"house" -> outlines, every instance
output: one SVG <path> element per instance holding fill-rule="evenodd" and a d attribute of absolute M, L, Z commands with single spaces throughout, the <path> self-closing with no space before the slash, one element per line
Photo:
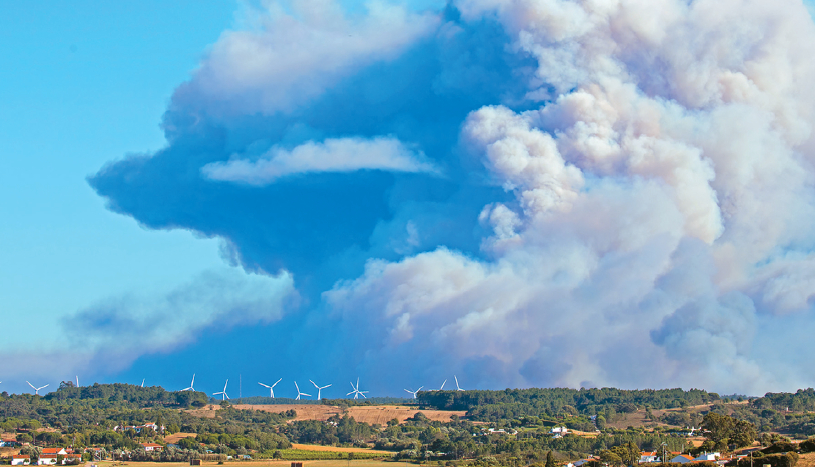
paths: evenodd
<path fill-rule="evenodd" d="M 65 455 L 69 453 L 63 448 L 59 447 L 55 448 L 43 448 L 42 453 L 44 455 L 55 455 L 53 456 L 60 455 Z"/>
<path fill-rule="evenodd" d="M 145 451 L 152 452 L 160 452 L 163 450 L 163 446 L 159 444 L 153 443 L 139 443 L 144 447 Z"/>
<path fill-rule="evenodd" d="M 721 456 L 719 452 L 710 453 L 704 452 L 692 460 L 695 461 L 716 461 Z"/>
<path fill-rule="evenodd" d="M 15 447 L 20 445 L 20 443 L 15 439 L 2 439 L 2 441 L 0 441 L 0 447 Z"/>
<path fill-rule="evenodd" d="M 672 458 L 669 462 L 672 463 L 678 463 L 682 464 L 690 462 L 694 460 L 693 456 L 685 454 L 683 455 L 679 455 Z"/>
<path fill-rule="evenodd" d="M 641 454 L 639 462 L 642 463 L 648 463 L 659 462 L 659 457 L 658 457 L 656 452 L 641 452 Z"/>
<path fill-rule="evenodd" d="M 136 425 L 130 426 L 120 426 L 118 425 L 114 427 L 114 431 L 121 431 L 123 432 L 132 429 L 137 433 L 141 433 L 142 430 L 151 429 L 154 431 L 160 431 L 158 430 L 164 431 L 165 427 L 163 426 L 159 426 L 154 423 L 147 423 L 143 425 L 134 426 Z"/>
<path fill-rule="evenodd" d="M 57 463 L 58 455 L 54 454 L 41 454 L 38 460 L 37 465 L 56 465 Z M 64 458 L 63 461 L 64 464 Z"/>
<path fill-rule="evenodd" d="M 11 465 L 29 465 L 30 463 L 30 457 L 26 455 L 12 455 Z"/>
<path fill-rule="evenodd" d="M 550 430 L 550 432 L 553 436 L 553 438 L 560 438 L 568 434 L 568 429 L 565 427 L 555 427 Z"/>
<path fill-rule="evenodd" d="M 67 464 L 78 464 L 82 462 L 82 455 L 80 454 L 76 454 L 70 453 L 65 456 L 64 456 L 62 464 L 64 465 Z"/>

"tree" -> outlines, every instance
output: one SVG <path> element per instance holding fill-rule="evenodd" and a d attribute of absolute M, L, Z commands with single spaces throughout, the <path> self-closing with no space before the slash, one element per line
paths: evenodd
<path fill-rule="evenodd" d="M 556 467 L 556 463 L 552 452 L 551 450 L 547 452 L 545 467 Z"/>
<path fill-rule="evenodd" d="M 705 437 L 712 442 L 714 450 L 724 450 L 731 443 L 739 447 L 749 446 L 756 439 L 756 429 L 751 423 L 713 412 L 710 412 L 704 416 L 702 424 L 705 431 Z"/>
<path fill-rule="evenodd" d="M 607 424 L 606 418 L 602 415 L 598 415 L 595 421 L 598 429 L 602 430 L 606 428 Z"/>
<path fill-rule="evenodd" d="M 601 461 L 612 466 L 622 465 L 622 459 L 619 455 L 614 452 L 610 450 L 602 450 L 600 453 L 600 457 Z"/>

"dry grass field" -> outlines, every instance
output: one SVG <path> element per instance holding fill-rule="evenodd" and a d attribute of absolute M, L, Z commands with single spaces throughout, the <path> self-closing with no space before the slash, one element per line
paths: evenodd
<path fill-rule="evenodd" d="M 334 415 L 342 415 L 347 414 L 359 422 L 382 425 L 393 419 L 397 419 L 401 423 L 421 411 L 425 416 L 434 421 L 449 422 L 454 414 L 463 418 L 467 413 L 463 411 L 419 410 L 414 407 L 400 406 L 353 406 L 346 409 L 337 406 L 304 404 L 282 404 L 260 405 L 236 404 L 235 409 L 252 410 L 258 410 L 267 412 L 278 413 L 293 409 L 297 412 L 296 420 L 315 420 L 324 421 Z M 191 415 L 213 418 L 221 406 L 210 405 L 200 409 L 190 410 Z"/>
<path fill-rule="evenodd" d="M 796 463 L 796 467 L 815 467 L 815 453 L 805 453 L 800 455 L 798 462 Z"/>
<path fill-rule="evenodd" d="M 390 451 L 385 451 L 362 448 L 347 447 L 340 447 L 316 445 L 301 444 L 293 443 L 292 445 L 292 449 L 296 449 L 309 451 L 326 452 L 341 452 L 346 453 L 350 452 L 359 453 L 367 453 L 382 454 L 388 456 L 392 456 L 394 453 Z"/>
<path fill-rule="evenodd" d="M 165 436 L 164 439 L 165 443 L 176 443 L 180 440 L 187 437 L 193 437 L 193 438 L 197 437 L 197 433 L 188 433 L 180 432 Z"/>
<path fill-rule="evenodd" d="M 355 460 L 349 461 L 336 459 L 338 460 L 329 460 L 297 461 L 303 463 L 304 467 L 348 467 L 349 465 L 355 467 L 393 467 L 398 464 L 392 461 L 368 460 Z M 95 464 L 102 467 L 189 467 L 189 462 L 169 463 L 143 462 L 122 462 L 102 461 Z M 227 461 L 222 464 L 225 467 L 259 467 L 264 466 L 285 467 L 289 467 L 292 461 L 270 460 L 254 460 L 250 461 Z M 201 465 L 211 467 L 220 466 L 216 461 L 204 461 Z"/>

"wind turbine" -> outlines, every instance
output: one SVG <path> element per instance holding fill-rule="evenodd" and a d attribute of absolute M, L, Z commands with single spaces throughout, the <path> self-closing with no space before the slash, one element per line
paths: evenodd
<path fill-rule="evenodd" d="M 327 388 L 331 386 L 333 385 L 331 384 L 327 385 L 322 387 L 320 387 L 315 383 L 311 380 L 308 380 L 318 389 L 318 393 L 317 400 L 321 400 L 321 389 Z"/>
<path fill-rule="evenodd" d="M 461 388 L 460 389 L 459 384 L 457 380 L 457 378 L 454 374 L 454 378 L 456 383 L 456 390 L 459 391 L 463 391 L 465 390 Z"/>
<path fill-rule="evenodd" d="M 190 387 L 182 389 L 181 391 L 195 391 L 193 385 L 194 387 L 194 382 L 195 374 L 193 374 L 191 383 Z"/>
<path fill-rule="evenodd" d="M 367 398 L 364 394 L 370 391 L 359 391 L 359 378 L 358 378 L 356 386 L 354 386 L 353 382 L 350 383 L 352 387 L 353 391 L 346 394 L 348 396 L 352 394 L 354 394 L 354 399 L 357 399 L 360 394 L 363 398 Z"/>
<path fill-rule="evenodd" d="M 143 380 L 141 384 L 141 386 L 143 389 L 145 380 L 143 377 Z"/>
<path fill-rule="evenodd" d="M 403 389 L 407 392 L 413 395 L 413 399 L 415 399 L 417 398 L 417 394 L 423 387 L 423 386 L 421 387 L 415 391 L 411 391 L 407 389 Z"/>
<path fill-rule="evenodd" d="M 439 391 L 442 391 L 447 381 L 447 380 L 446 378 L 439 389 Z"/>
<path fill-rule="evenodd" d="M 270 386 L 260 382 L 258 384 L 265 387 L 270 389 L 270 396 L 271 398 L 275 398 L 273 389 L 281 380 L 282 382 L 282 378 L 280 378 L 277 382 Z M 299 388 L 298 391 L 299 393 Z"/>
<path fill-rule="evenodd" d="M 300 400 L 300 396 L 307 396 L 311 397 L 311 395 L 304 393 L 300 392 L 299 387 L 296 382 L 295 380 L 294 382 L 297 392 L 297 396 L 295 400 Z"/>
<path fill-rule="evenodd" d="M 35 391 L 35 395 L 38 395 L 38 391 L 45 388 L 49 386 L 49 384 L 47 384 L 43 386 L 38 388 L 31 384 L 30 382 L 26 381 Z"/>
<path fill-rule="evenodd" d="M 224 400 L 229 399 L 228 394 L 227 396 L 226 390 L 228 382 L 228 378 L 225 383 L 225 385 L 222 391 L 220 392 L 213 393 L 213 396 L 218 395 L 222 395 L 222 400 Z"/>

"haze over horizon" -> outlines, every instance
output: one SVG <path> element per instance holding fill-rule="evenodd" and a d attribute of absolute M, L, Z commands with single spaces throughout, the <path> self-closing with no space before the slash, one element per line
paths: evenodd
<path fill-rule="evenodd" d="M 295 0 L 281 2 L 186 2 L 103 8 L 81 1 L 71 10 L 9 6 L 1 27 L 16 45 L 0 46 L 0 57 L 10 64 L 0 131 L 6 148 L 3 210 L 0 307 L 7 324 L 0 365 L 1 389 L 18 392 L 64 380 L 141 383 L 181 390 L 196 373 L 196 388 L 210 394 L 243 379 L 243 397 L 265 395 L 258 383 L 284 379 L 274 393 L 293 398 L 293 381 L 333 385 L 323 397 L 343 396 L 358 376 L 370 396 L 402 396 L 404 388 L 435 388 L 456 374 L 465 389 L 528 387 L 700 388 L 724 394 L 758 395 L 815 386 L 815 371 L 807 360 L 815 351 L 815 92 L 815 24 L 802 0 L 463 0 L 418 2 Z"/>

